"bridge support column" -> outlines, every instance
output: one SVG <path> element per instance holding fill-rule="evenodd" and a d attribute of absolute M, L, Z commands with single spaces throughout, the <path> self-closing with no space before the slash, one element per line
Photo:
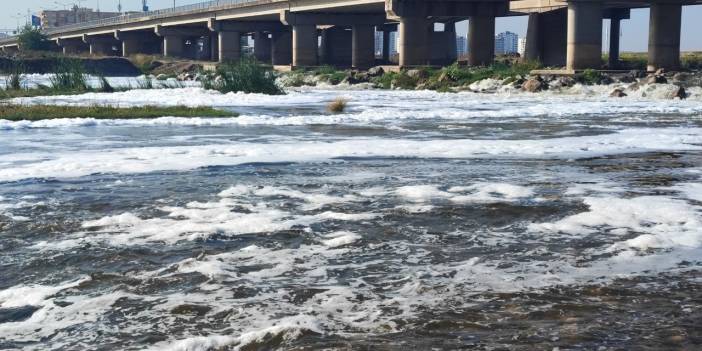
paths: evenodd
<path fill-rule="evenodd" d="M 292 36 L 290 32 L 284 31 L 286 32 L 272 32 L 272 44 L 271 49 L 272 65 L 291 65 L 292 61 Z"/>
<path fill-rule="evenodd" d="M 402 67 L 427 65 L 429 62 L 429 22 L 423 17 L 401 17 L 398 31 L 399 39 L 399 65 Z"/>
<path fill-rule="evenodd" d="M 352 68 L 366 69 L 375 65 L 375 45 L 374 27 L 369 25 L 352 25 Z"/>
<path fill-rule="evenodd" d="M 241 33 L 233 31 L 219 31 L 218 36 L 219 62 L 238 60 L 241 58 Z"/>
<path fill-rule="evenodd" d="M 621 18 L 618 16 L 613 16 L 610 20 L 610 29 L 609 48 L 608 65 L 610 69 L 618 68 L 620 64 L 620 42 L 621 22 Z"/>
<path fill-rule="evenodd" d="M 430 30 L 431 56 L 430 60 L 431 64 L 440 65 L 449 65 L 457 61 L 456 31 L 454 22 L 444 23 L 444 30 L 441 32 L 437 32 L 431 29 Z M 429 28 L 433 28 L 432 24 Z"/>
<path fill-rule="evenodd" d="M 682 6 L 679 4 L 674 4 L 652 3 L 650 10 L 649 43 L 648 46 L 648 71 L 654 71 L 662 68 L 669 69 L 678 69 L 680 65 L 681 18 Z"/>
<path fill-rule="evenodd" d="M 470 65 L 475 66 L 489 65 L 489 64 L 493 63 L 495 54 L 495 46 L 494 42 L 495 38 L 495 16 L 471 16 L 469 19 L 469 45 L 468 60 Z"/>
<path fill-rule="evenodd" d="M 383 30 L 382 45 L 382 60 L 384 64 L 386 64 L 390 62 L 390 34 L 392 33 L 386 30 L 384 32 Z"/>
<path fill-rule="evenodd" d="M 567 10 L 564 9 L 541 13 L 533 13 L 529 15 L 525 54 L 522 58 L 522 61 L 536 61 L 548 66 L 562 67 L 566 65 L 567 37 Z"/>
<path fill-rule="evenodd" d="M 254 54 L 257 61 L 270 63 L 271 59 L 271 53 L 272 45 L 271 40 L 268 33 L 257 31 L 254 36 Z"/>
<path fill-rule="evenodd" d="M 219 42 L 217 33 L 211 33 L 210 36 L 210 60 L 213 61 L 219 61 Z"/>
<path fill-rule="evenodd" d="M 97 55 L 112 56 L 116 54 L 112 47 L 118 46 L 120 43 L 113 38 L 112 36 L 108 37 L 100 36 L 102 37 L 89 37 L 85 34 L 82 41 L 89 45 L 89 51 L 91 55 Z"/>
<path fill-rule="evenodd" d="M 353 46 L 353 36 L 352 31 L 347 30 L 343 27 L 339 26 L 334 26 L 321 31 L 321 43 L 320 58 L 319 62 L 322 64 L 347 67 L 352 66 Z"/>
<path fill-rule="evenodd" d="M 600 68 L 602 64 L 602 29 L 603 7 L 601 2 L 597 1 L 568 1 L 568 24 L 567 47 L 567 57 L 566 61 L 567 69 L 574 70 L 592 68 Z"/>
<path fill-rule="evenodd" d="M 86 43 L 81 40 L 71 39 L 73 40 L 61 39 L 56 39 L 56 43 L 61 49 L 64 55 L 68 55 L 84 53 L 89 51 L 89 48 Z"/>
<path fill-rule="evenodd" d="M 316 25 L 310 24 L 298 24 L 293 26 L 292 36 L 293 66 L 297 67 L 314 66 L 318 65 L 317 55 L 318 49 L 318 39 Z"/>
<path fill-rule="evenodd" d="M 177 35 L 167 35 L 163 37 L 163 55 L 166 57 L 184 57 L 184 37 Z"/>

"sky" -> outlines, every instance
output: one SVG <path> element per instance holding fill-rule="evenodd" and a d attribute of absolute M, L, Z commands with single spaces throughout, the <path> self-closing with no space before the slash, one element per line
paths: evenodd
<path fill-rule="evenodd" d="M 62 9 L 80 1 L 82 7 L 98 8 L 103 11 L 117 11 L 118 0 L 31 0 L 13 1 L 4 0 L 3 10 L 0 14 L 0 30 L 11 30 L 16 27 L 18 21 L 23 25 L 28 10 L 37 13 L 44 9 Z M 645 9 L 637 9 L 631 11 L 631 19 L 622 21 L 621 46 L 621 51 L 646 51 L 648 38 L 648 21 L 649 11 Z M 702 36 L 694 33 L 702 33 L 702 5 L 683 7 L 681 50 L 686 51 L 702 51 Z M 526 35 L 527 23 L 527 16 L 520 17 L 498 18 L 496 22 L 496 33 L 511 31 L 517 33 L 520 37 Z M 137 11 L 141 9 L 141 0 L 121 0 L 124 11 Z M 173 6 L 174 0 L 148 0 L 151 10 Z M 467 22 L 461 22 L 457 28 L 459 35 L 467 35 Z M 184 5 L 202 2 L 202 0 L 175 0 L 176 5 Z M 607 34 L 608 21 L 606 19 L 603 25 Z M 608 47 L 606 39 L 603 43 L 603 47 Z"/>

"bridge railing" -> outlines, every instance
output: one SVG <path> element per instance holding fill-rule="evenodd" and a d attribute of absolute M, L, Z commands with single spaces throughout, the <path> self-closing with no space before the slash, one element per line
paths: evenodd
<path fill-rule="evenodd" d="M 260 2 L 263 0 L 215 0 L 198 3 L 145 12 L 127 14 L 119 16 L 89 21 L 57 27 L 47 29 L 42 32 L 49 35 L 72 31 L 95 28 L 114 25 L 125 24 L 141 20 L 156 19 L 169 17 L 196 12 L 207 11 L 230 8 L 236 5 L 243 6 L 252 3 Z M 15 36 L 0 39 L 0 44 L 11 43 L 15 41 Z M 274 2 L 285 0 L 272 0 Z"/>

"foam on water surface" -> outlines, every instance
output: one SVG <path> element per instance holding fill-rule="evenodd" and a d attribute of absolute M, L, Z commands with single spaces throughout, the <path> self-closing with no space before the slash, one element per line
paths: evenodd
<path fill-rule="evenodd" d="M 78 96 L 30 99 L 83 105 L 91 101 L 114 104 L 186 103 L 241 107 L 246 113 L 238 119 L 163 119 L 128 121 L 67 120 L 2 124 L 0 144 L 0 261 L 4 278 L 0 284 L 0 345 L 27 350 L 95 349 L 107 345 L 125 349 L 188 350 L 339 347 L 362 340 L 370 345 L 435 345 L 460 348 L 479 338 L 485 348 L 517 345 L 513 335 L 529 330 L 529 340 L 539 340 L 540 329 L 558 328 L 576 311 L 595 329 L 621 314 L 592 308 L 602 304 L 619 306 L 615 296 L 589 296 L 582 302 L 568 300 L 571 291 L 631 282 L 652 291 L 668 289 L 669 276 L 691 285 L 702 260 L 702 204 L 699 190 L 702 130 L 699 101 L 608 99 L 596 88 L 576 87 L 573 95 L 508 93 L 490 94 L 299 89 L 284 97 L 210 93 L 197 88 Z M 348 113 L 327 116 L 322 109 L 336 95 L 352 99 Z M 661 329 L 660 313 L 650 313 L 633 307 L 638 322 Z M 533 317 L 551 306 L 560 317 Z M 538 346 L 561 347 L 547 334 Z M 578 341 L 587 348 L 620 344 L 593 344 L 593 338 Z M 616 340 L 652 340 L 635 335 L 616 335 Z M 692 304 L 693 293 L 668 299 Z M 525 295 L 528 304 L 508 299 Z M 610 330 L 596 329 L 607 341 Z M 458 340 L 455 335 L 482 336 Z"/>

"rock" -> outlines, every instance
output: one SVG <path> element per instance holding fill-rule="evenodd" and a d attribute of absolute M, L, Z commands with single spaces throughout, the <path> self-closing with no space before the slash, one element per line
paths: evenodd
<path fill-rule="evenodd" d="M 678 98 L 682 100 L 687 98 L 687 94 L 685 89 L 682 86 L 678 86 L 673 95 L 673 99 Z"/>
<path fill-rule="evenodd" d="M 545 86 L 545 84 L 541 81 L 537 79 L 533 78 L 532 78 L 523 83 L 522 88 L 525 91 L 533 93 L 538 92 L 544 90 Z"/>
<path fill-rule="evenodd" d="M 489 78 L 475 82 L 469 86 L 470 90 L 477 92 L 495 91 L 499 89 L 502 85 L 502 81 L 496 79 Z"/>
<path fill-rule="evenodd" d="M 691 79 L 691 75 L 687 73 L 683 72 L 679 72 L 675 74 L 672 79 L 674 84 L 686 83 L 687 82 Z"/>
<path fill-rule="evenodd" d="M 163 66 L 163 62 L 159 61 L 153 61 L 149 64 L 148 69 L 150 71 L 154 70 L 156 69 L 162 66 Z"/>
<path fill-rule="evenodd" d="M 646 81 L 647 84 L 663 84 L 667 83 L 667 79 L 663 76 L 661 75 L 649 75 Z"/>
<path fill-rule="evenodd" d="M 164 74 L 160 74 L 156 76 L 156 80 L 163 81 L 168 79 L 168 76 Z"/>
<path fill-rule="evenodd" d="M 656 70 L 655 75 L 657 76 L 661 76 L 665 75 L 666 71 L 664 68 L 658 68 L 660 69 Z"/>
<path fill-rule="evenodd" d="M 553 82 L 549 84 L 550 87 L 557 88 L 568 88 L 574 86 L 576 83 L 575 79 L 571 77 L 558 77 L 558 78 L 553 81 Z"/>
<path fill-rule="evenodd" d="M 428 72 L 424 71 L 426 70 L 418 69 L 411 69 L 406 72 L 406 73 L 408 77 L 419 79 L 424 79 L 428 78 Z"/>
<path fill-rule="evenodd" d="M 629 73 L 632 77 L 637 78 L 642 78 L 646 77 L 646 73 L 644 71 L 640 70 L 631 70 Z"/>
<path fill-rule="evenodd" d="M 367 72 L 367 75 L 370 77 L 377 77 L 382 76 L 385 72 L 383 68 L 384 67 L 378 66 L 370 68 Z"/>
<path fill-rule="evenodd" d="M 348 74 L 341 82 L 341 84 L 345 84 L 352 85 L 360 83 L 360 82 L 356 77 L 356 76 L 352 74 Z"/>
<path fill-rule="evenodd" d="M 354 78 L 356 79 L 357 83 L 365 83 L 369 82 L 371 77 L 366 73 L 364 72 L 358 72 L 354 74 Z"/>
<path fill-rule="evenodd" d="M 615 89 L 610 93 L 610 97 L 615 97 L 620 98 L 628 96 L 626 95 L 628 94 L 624 93 L 623 89 L 618 88 L 616 89 Z"/>
<path fill-rule="evenodd" d="M 604 85 L 608 85 L 614 83 L 614 81 L 611 77 L 607 75 L 603 75 L 599 83 L 600 84 Z"/>
<path fill-rule="evenodd" d="M 623 75 L 622 75 L 615 77 L 615 81 L 617 81 L 623 83 L 632 83 L 636 81 L 636 76 L 635 76 L 631 74 L 625 74 Z"/>

